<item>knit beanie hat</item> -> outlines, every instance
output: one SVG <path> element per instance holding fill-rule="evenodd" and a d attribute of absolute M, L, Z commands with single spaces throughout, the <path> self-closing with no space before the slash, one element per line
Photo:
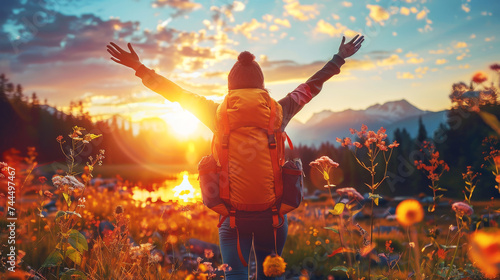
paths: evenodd
<path fill-rule="evenodd" d="M 259 65 L 255 60 L 255 56 L 247 51 L 239 53 L 238 60 L 234 65 L 230 71 L 228 77 L 228 90 L 247 88 L 259 88 L 264 89 L 264 78 L 263 73 Z"/>

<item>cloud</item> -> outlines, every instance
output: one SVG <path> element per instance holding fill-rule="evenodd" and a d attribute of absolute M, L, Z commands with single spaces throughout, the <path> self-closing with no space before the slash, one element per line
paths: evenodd
<path fill-rule="evenodd" d="M 444 64 L 448 62 L 446 59 L 437 59 L 435 63 L 437 65 L 439 65 Z"/>
<path fill-rule="evenodd" d="M 483 40 L 486 42 L 489 42 L 494 40 L 495 38 L 495 36 L 490 36 L 492 37 L 487 37 Z"/>
<path fill-rule="evenodd" d="M 406 62 L 410 64 L 418 64 L 423 62 L 425 60 L 422 58 L 413 57 L 409 59 Z"/>
<path fill-rule="evenodd" d="M 466 13 L 470 12 L 470 8 L 467 3 L 465 3 L 461 5 L 462 11 L 463 9 Z"/>
<path fill-rule="evenodd" d="M 322 19 L 318 21 L 316 26 L 314 30 L 315 33 L 320 33 L 327 34 L 331 37 L 340 37 L 340 36 L 345 34 L 345 36 L 349 37 L 353 37 L 358 33 L 337 22 L 335 25 L 330 24 Z"/>
<path fill-rule="evenodd" d="M 382 7 L 377 5 L 366 5 L 366 9 L 367 8 L 370 10 L 369 17 L 375 21 L 382 25 L 385 20 L 389 19 L 390 15 L 389 12 Z"/>
<path fill-rule="evenodd" d="M 455 58 L 458 60 L 462 60 L 466 55 L 466 53 L 463 53 L 461 54 Z"/>
<path fill-rule="evenodd" d="M 465 42 L 457 42 L 453 47 L 458 49 L 459 48 L 465 48 L 467 47 L 467 43 Z"/>
<path fill-rule="evenodd" d="M 440 49 L 436 50 L 429 50 L 429 54 L 444 54 L 446 51 L 443 49 Z"/>
<path fill-rule="evenodd" d="M 211 5 L 210 10 L 212 13 L 212 21 L 214 22 L 215 28 L 220 29 L 227 26 L 227 21 L 225 20 L 229 20 L 229 22 L 234 22 L 234 12 L 240 12 L 244 10 L 246 5 L 239 1 L 235 1 L 231 4 L 228 4 L 220 6 L 221 7 L 216 6 L 212 6 Z"/>
<path fill-rule="evenodd" d="M 267 25 L 265 24 L 267 23 L 261 23 L 254 18 L 249 22 L 245 22 L 241 24 L 235 26 L 233 30 L 235 33 L 239 33 L 244 35 L 246 37 L 251 40 L 257 40 L 258 38 L 252 35 L 252 32 L 260 28 L 265 29 Z"/>
<path fill-rule="evenodd" d="M 285 16 L 291 16 L 295 19 L 301 21 L 306 21 L 312 19 L 313 19 L 318 15 L 320 14 L 319 10 L 319 6 L 317 4 L 309 5 L 301 5 L 298 0 L 284 0 L 285 3 L 284 8 L 285 12 L 284 13 Z"/>
<path fill-rule="evenodd" d="M 263 70 L 266 83 L 277 83 L 293 81 L 303 82 L 323 67 L 327 63 L 324 61 L 319 61 L 303 64 L 298 63 L 292 60 L 278 60 L 274 61 L 268 60 L 268 56 L 262 55 L 260 58 L 259 63 Z M 341 69 L 344 73 L 350 70 L 355 69 L 367 70 L 375 67 L 371 61 L 365 60 L 349 59 Z"/>
<path fill-rule="evenodd" d="M 425 10 L 420 11 L 418 14 L 417 12 L 416 19 L 419 20 L 424 19 L 426 17 L 427 13 L 427 11 Z"/>
<path fill-rule="evenodd" d="M 390 68 L 394 65 L 402 64 L 405 62 L 396 54 L 392 54 L 390 57 L 380 60 L 377 61 L 377 66 L 385 67 L 389 67 Z"/>
<path fill-rule="evenodd" d="M 476 38 L 476 35 L 475 34 L 471 34 L 469 38 L 472 39 Z"/>
<path fill-rule="evenodd" d="M 289 23 L 288 19 L 282 19 L 276 18 L 274 21 L 274 23 L 282 26 L 290 28 L 291 26 L 290 21 Z"/>
<path fill-rule="evenodd" d="M 350 16 L 349 19 L 353 22 L 357 21 L 355 20 L 357 19 L 353 16 Z"/>
<path fill-rule="evenodd" d="M 172 17 L 176 17 L 181 16 L 190 12 L 197 9 L 201 8 L 202 6 L 201 4 L 193 2 L 190 1 L 192 0 L 157 0 L 153 2 L 152 6 L 156 8 L 157 7 L 163 7 L 167 6 L 172 8 L 176 10 L 176 13 L 172 15 Z"/>
<path fill-rule="evenodd" d="M 343 1 L 342 4 L 344 7 L 352 7 L 352 3 L 347 1 Z"/>
<path fill-rule="evenodd" d="M 400 79 L 414 79 L 415 77 L 412 73 L 408 72 L 402 72 L 404 73 L 397 72 L 397 78 Z"/>
<path fill-rule="evenodd" d="M 401 7 L 400 9 L 400 13 L 403 15 L 408 16 L 410 13 L 410 9 L 409 9 L 406 7 Z"/>
<path fill-rule="evenodd" d="M 264 21 L 271 22 L 273 19 L 273 15 L 269 14 L 265 14 L 267 15 L 262 16 L 262 18 Z"/>

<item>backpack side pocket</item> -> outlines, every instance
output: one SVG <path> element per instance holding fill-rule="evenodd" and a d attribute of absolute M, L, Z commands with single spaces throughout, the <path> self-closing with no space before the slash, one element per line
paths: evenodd
<path fill-rule="evenodd" d="M 302 163 L 300 159 L 296 158 L 297 159 L 290 160 L 285 163 L 282 168 L 283 188 L 283 194 L 280 209 L 280 213 L 284 215 L 285 214 L 299 207 L 302 200 L 303 178 L 303 174 Z"/>
<path fill-rule="evenodd" d="M 198 167 L 200 186 L 203 202 L 207 207 L 216 212 L 226 217 L 229 213 L 223 201 L 220 197 L 219 186 L 219 179 L 220 169 L 212 155 L 208 155 L 203 157 L 200 161 Z"/>

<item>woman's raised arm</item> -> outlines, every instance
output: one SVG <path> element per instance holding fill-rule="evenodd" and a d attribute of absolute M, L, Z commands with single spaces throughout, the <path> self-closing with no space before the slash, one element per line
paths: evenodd
<path fill-rule="evenodd" d="M 112 55 L 111 60 L 130 68 L 136 71 L 135 75 L 141 78 L 144 85 L 155 92 L 161 95 L 171 102 L 178 102 L 185 109 L 189 111 L 208 127 L 213 131 L 215 128 L 215 114 L 218 104 L 199 95 L 195 94 L 183 89 L 173 82 L 149 69 L 141 63 L 137 54 L 130 43 L 127 44 L 128 48 L 130 51 L 129 53 L 112 42 L 107 47 L 107 51 Z"/>
<path fill-rule="evenodd" d="M 283 122 L 282 129 L 284 129 L 288 123 L 303 107 L 306 104 L 321 91 L 323 84 L 334 75 L 340 73 L 340 67 L 345 63 L 344 59 L 349 57 L 356 53 L 361 46 L 361 44 L 364 40 L 364 36 L 357 35 L 345 45 L 345 35 L 343 38 L 338 53 L 334 55 L 332 59 L 326 63 L 324 67 L 318 71 L 304 83 L 299 85 L 295 90 L 291 92 L 285 97 L 279 101 L 279 102 L 283 109 Z"/>

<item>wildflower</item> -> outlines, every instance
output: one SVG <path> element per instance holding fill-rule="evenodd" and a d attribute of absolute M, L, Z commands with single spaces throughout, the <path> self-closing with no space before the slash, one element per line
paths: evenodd
<path fill-rule="evenodd" d="M 56 137 L 56 141 L 60 143 L 63 143 L 62 139 L 63 141 L 63 136 L 62 135 L 58 135 L 60 136 Z"/>
<path fill-rule="evenodd" d="M 222 265 L 218 266 L 217 270 L 222 271 L 231 271 L 231 266 L 230 268 L 228 264 L 220 264 Z"/>
<path fill-rule="evenodd" d="M 39 176 L 41 177 L 38 177 L 39 182 L 43 184 L 47 181 L 47 178 L 43 176 Z"/>
<path fill-rule="evenodd" d="M 486 277 L 490 278 L 494 278 L 500 274 L 500 230 L 496 229 L 494 230 L 480 230 L 470 235 L 469 240 L 470 247 L 469 256 L 470 259 L 473 263 L 476 266 L 484 273 Z"/>
<path fill-rule="evenodd" d="M 74 176 L 70 175 L 62 176 L 57 175 L 52 178 L 53 185 L 59 188 L 66 186 L 72 191 L 76 189 L 80 190 L 84 188 L 86 186 L 79 181 Z"/>
<path fill-rule="evenodd" d="M 439 248 L 437 254 L 438 254 L 438 258 L 443 259 L 443 261 L 446 257 L 446 253 L 448 253 L 443 249 Z"/>
<path fill-rule="evenodd" d="M 45 191 L 43 194 L 50 199 L 50 197 L 51 199 L 53 195 L 54 194 L 49 191 Z"/>
<path fill-rule="evenodd" d="M 358 191 L 353 188 L 347 187 L 349 188 L 345 188 L 337 189 L 336 191 L 340 196 L 344 196 L 344 195 L 348 196 L 349 199 L 355 199 L 359 201 L 362 201 L 364 198 Z"/>
<path fill-rule="evenodd" d="M 453 212 L 454 210 L 458 216 L 461 217 L 465 215 L 468 216 L 472 215 L 474 211 L 473 210 L 469 205 L 463 202 L 457 202 L 453 204 L 452 205 Z"/>
<path fill-rule="evenodd" d="M 472 78 L 472 81 L 479 84 L 484 82 L 488 79 L 487 75 L 483 72 L 481 72 L 479 71 L 474 74 Z"/>
<path fill-rule="evenodd" d="M 412 248 L 416 247 L 415 246 L 415 243 L 413 242 L 409 242 L 409 246 Z"/>
<path fill-rule="evenodd" d="M 204 252 L 205 258 L 210 259 L 214 257 L 214 254 L 212 250 L 210 249 L 205 249 Z"/>
<path fill-rule="evenodd" d="M 490 68 L 491 70 L 499 72 L 500 70 L 500 64 L 493 64 L 489 66 L 491 67 Z"/>
<path fill-rule="evenodd" d="M 81 207 L 83 208 L 85 207 L 86 199 L 83 197 L 82 197 L 78 199 L 78 203 L 77 207 Z"/>
<path fill-rule="evenodd" d="M 391 248 L 392 242 L 392 240 L 387 240 L 385 246 L 387 252 L 389 253 L 393 253 L 394 248 L 392 246 Z"/>
<path fill-rule="evenodd" d="M 266 257 L 263 263 L 263 267 L 264 273 L 267 277 L 278 277 L 284 274 L 286 266 L 286 264 L 283 259 L 279 256 L 275 254 L 273 254 Z"/>
<path fill-rule="evenodd" d="M 363 147 L 361 143 L 356 141 L 356 142 L 353 143 L 356 148 L 362 148 Z"/>
<path fill-rule="evenodd" d="M 320 242 L 319 240 L 315 242 L 316 247 L 317 246 L 320 246 L 322 244 L 321 241 Z"/>
<path fill-rule="evenodd" d="M 324 186 L 326 187 L 335 186 L 329 184 L 330 180 L 329 173 L 331 169 L 332 168 L 336 168 L 340 165 L 336 162 L 335 162 L 327 156 L 321 156 L 321 157 L 313 161 L 309 164 L 311 167 L 315 167 L 317 170 L 321 172 L 324 178 L 324 180 L 328 182 L 328 184 Z"/>
<path fill-rule="evenodd" d="M 394 141 L 391 145 L 390 143 L 388 147 L 392 149 L 393 148 L 398 147 L 400 144 L 396 141 Z"/>
<path fill-rule="evenodd" d="M 420 203 L 416 200 L 412 199 L 407 199 L 409 200 L 405 200 L 398 205 L 396 211 L 396 217 L 399 223 L 404 226 L 410 226 L 423 220 L 424 214 L 423 209 Z"/>

